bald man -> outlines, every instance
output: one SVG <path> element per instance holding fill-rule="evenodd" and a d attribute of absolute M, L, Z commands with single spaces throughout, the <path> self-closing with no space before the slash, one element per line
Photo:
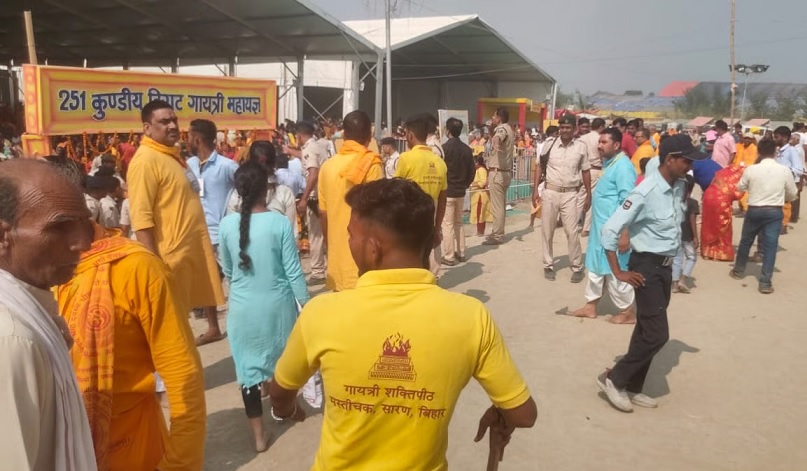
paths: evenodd
<path fill-rule="evenodd" d="M 0 386 L 0 436 L 0 452 L 4 468 L 18 470 L 96 470 L 95 455 L 87 418 L 69 355 L 72 342 L 63 321 L 59 320 L 51 288 L 70 280 L 83 252 L 90 247 L 93 231 L 82 191 L 48 163 L 30 160 L 13 160 L 0 163 L 0 375 L 3 379 Z"/>

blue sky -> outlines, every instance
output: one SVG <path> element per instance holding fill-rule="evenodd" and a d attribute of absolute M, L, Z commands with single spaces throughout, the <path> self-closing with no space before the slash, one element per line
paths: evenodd
<path fill-rule="evenodd" d="M 566 92 L 578 89 L 587 94 L 600 90 L 619 92 L 629 89 L 656 92 L 669 82 L 675 80 L 728 81 L 730 0 L 652 0 L 645 2 L 622 0 L 514 0 L 505 1 L 453 0 L 397 0 L 397 17 L 477 14 L 506 37 L 517 47 L 557 79 Z M 807 82 L 807 30 L 804 26 L 805 4 L 792 0 L 769 2 L 737 0 L 736 57 L 738 63 L 763 63 L 771 66 L 768 72 L 755 80 L 773 82 Z M 383 0 L 311 0 L 340 20 L 376 18 L 383 17 Z"/>

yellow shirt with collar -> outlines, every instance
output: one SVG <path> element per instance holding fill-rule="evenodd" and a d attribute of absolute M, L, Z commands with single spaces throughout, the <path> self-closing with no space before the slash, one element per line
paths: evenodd
<path fill-rule="evenodd" d="M 429 146 L 422 145 L 418 145 L 409 151 L 401 154 L 398 163 L 395 175 L 397 177 L 408 179 L 418 184 L 426 193 L 430 195 L 436 204 L 440 193 L 447 190 L 447 167 L 444 161 L 437 156 Z"/>
<path fill-rule="evenodd" d="M 449 292 L 437 286 L 433 274 L 422 269 L 368 271 L 359 280 L 355 290 L 317 296 L 306 305 L 288 340 L 286 348 L 276 367 L 274 380 L 285 389 L 299 389 L 319 368 L 327 396 L 321 442 L 312 470 L 447 470 L 448 425 L 460 393 L 471 377 L 477 379 L 496 406 L 510 410 L 525 403 L 531 395 L 518 371 L 490 314 L 482 303 L 468 296 Z"/>
<path fill-rule="evenodd" d="M 647 158 L 652 158 L 656 156 L 656 150 L 653 149 L 652 144 L 649 140 L 643 143 L 639 146 L 634 154 L 631 158 L 631 160 L 635 167 L 637 174 L 638 175 L 642 174 L 640 165 L 642 159 Z"/>

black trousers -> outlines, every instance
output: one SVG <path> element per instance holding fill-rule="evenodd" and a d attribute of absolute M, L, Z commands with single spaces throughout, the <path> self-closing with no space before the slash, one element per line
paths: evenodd
<path fill-rule="evenodd" d="M 670 300 L 672 279 L 671 266 L 663 266 L 665 257 L 646 253 L 632 253 L 629 262 L 629 270 L 642 274 L 646 281 L 644 286 L 635 290 L 637 309 L 637 320 L 626 355 L 614 366 L 609 376 L 615 386 L 633 393 L 641 393 L 643 388 L 646 376 L 653 358 L 661 349 L 669 339 L 669 332 L 667 310 Z"/>
<path fill-rule="evenodd" d="M 248 388 L 242 387 L 241 392 L 246 414 L 248 418 L 255 418 L 262 417 L 263 414 L 261 390 L 259 384 Z"/>

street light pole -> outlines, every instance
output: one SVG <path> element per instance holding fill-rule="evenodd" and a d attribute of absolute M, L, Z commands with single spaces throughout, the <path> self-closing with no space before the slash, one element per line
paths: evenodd
<path fill-rule="evenodd" d="M 390 132 L 391 136 L 392 124 L 392 80 L 391 57 L 391 8 L 392 10 L 391 0 L 386 0 L 385 10 L 386 12 L 385 18 L 386 28 L 386 78 L 386 106 L 387 128 Z"/>

